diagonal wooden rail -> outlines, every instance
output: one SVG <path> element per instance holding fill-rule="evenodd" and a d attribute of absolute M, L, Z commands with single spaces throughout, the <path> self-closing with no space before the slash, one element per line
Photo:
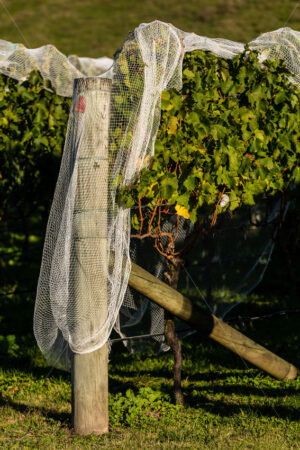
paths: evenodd
<path fill-rule="evenodd" d="M 132 263 L 132 269 L 129 278 L 129 285 L 137 291 L 146 296 L 153 301 L 200 332 L 204 335 L 209 337 L 269 374 L 281 380 L 291 380 L 297 377 L 298 370 L 296 367 L 250 339 L 215 316 L 195 305 L 186 297 L 149 273 L 136 264 Z"/>

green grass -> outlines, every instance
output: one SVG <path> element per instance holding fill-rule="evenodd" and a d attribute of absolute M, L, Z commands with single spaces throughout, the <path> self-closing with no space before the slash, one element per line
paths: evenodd
<path fill-rule="evenodd" d="M 183 408 L 174 405 L 172 399 L 172 354 L 128 354 L 120 344 L 114 344 L 110 357 L 110 434 L 100 437 L 95 436 L 81 437 L 73 434 L 70 426 L 71 400 L 70 374 L 48 368 L 33 342 L 27 342 L 27 351 L 8 352 L 0 358 L 0 446 L 7 448 L 87 448 L 128 449 L 193 448 L 289 449 L 300 448 L 300 379 L 287 382 L 278 381 L 247 365 L 238 357 L 214 343 L 204 341 L 196 334 L 184 341 L 183 386 L 186 402 Z M 297 330 L 298 318 L 293 315 L 255 323 L 241 329 L 244 333 L 260 342 L 281 356 L 296 364 L 295 352 L 299 345 Z M 269 298 L 259 295 L 252 295 L 234 312 L 242 314 L 275 310 L 279 307 L 295 306 L 297 300 Z"/>
<path fill-rule="evenodd" d="M 185 360 L 183 384 L 187 403 L 185 408 L 175 407 L 171 402 L 171 359 L 169 355 L 140 358 L 139 357 L 122 357 L 119 365 L 110 365 L 110 414 L 111 430 L 109 435 L 102 437 L 75 437 L 70 430 L 70 384 L 66 376 L 54 375 L 47 378 L 44 372 L 2 369 L 0 373 L 1 396 L 0 423 L 0 443 L 6 448 L 91 448 L 95 445 L 110 448 L 237 448 L 281 449 L 300 448 L 299 434 L 300 430 L 296 409 L 299 404 L 299 380 L 288 383 L 279 382 L 260 374 L 255 370 L 230 368 L 200 367 L 199 361 Z"/>
<path fill-rule="evenodd" d="M 0 38 L 17 42 L 21 42 L 30 47 L 34 47 L 51 43 L 58 47 L 63 53 L 84 56 L 100 57 L 105 55 L 111 56 L 122 44 L 129 32 L 133 30 L 141 23 L 146 23 L 157 19 L 170 23 L 184 30 L 211 37 L 221 37 L 242 42 L 247 42 L 263 32 L 272 30 L 284 26 L 297 1 L 293 0 L 191 0 L 187 2 L 168 0 L 99 0 L 45 0 L 41 1 L 33 0 L 6 0 L 0 7 L 1 31 Z M 291 28 L 299 29 L 300 21 L 300 7 L 294 13 L 288 24 Z M 3 5 L 7 7 L 17 26 L 11 20 Z"/>

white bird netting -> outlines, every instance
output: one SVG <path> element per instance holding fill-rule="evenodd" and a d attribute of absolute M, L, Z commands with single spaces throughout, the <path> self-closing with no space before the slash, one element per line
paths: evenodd
<path fill-rule="evenodd" d="M 83 58 L 73 55 L 67 57 L 62 53 L 53 45 L 47 45 L 34 49 L 28 49 L 22 44 L 15 44 L 4 40 L 0 40 L 0 72 L 21 82 L 26 80 L 31 72 L 35 70 L 40 72 L 44 80 L 50 80 L 57 94 L 63 96 L 72 97 L 74 80 L 81 77 L 99 75 L 108 70 L 112 65 L 113 61 L 111 58 L 103 57 L 95 59 L 91 58 Z"/>
<path fill-rule="evenodd" d="M 150 304 L 147 299 L 136 298 L 127 288 L 132 256 L 159 277 L 163 272 L 163 263 L 156 256 L 144 258 L 144 247 L 130 250 L 130 210 L 116 204 L 116 179 L 121 186 L 131 183 L 154 150 L 154 144 L 160 121 L 160 103 L 162 91 L 172 88 L 180 90 L 182 85 L 182 64 L 184 53 L 199 50 L 209 51 L 222 58 L 232 58 L 244 50 L 244 44 L 222 39 L 212 39 L 181 31 L 169 24 L 156 21 L 149 24 L 142 24 L 130 35 L 116 55 L 112 68 L 100 76 L 112 80 L 110 121 L 107 125 L 110 138 L 109 144 L 108 169 L 104 162 L 96 177 L 108 177 L 107 226 L 107 249 L 103 250 L 102 256 L 96 248 L 82 264 L 83 276 L 89 271 L 86 288 L 87 298 L 81 307 L 80 314 L 76 313 L 74 288 L 71 283 L 74 266 L 78 267 L 78 262 L 74 259 L 76 240 L 75 228 L 78 181 L 78 168 L 87 148 L 93 146 L 89 140 L 90 134 L 95 134 L 91 124 L 103 122 L 98 103 L 102 97 L 97 91 L 78 90 L 74 93 L 62 161 L 46 234 L 35 308 L 34 331 L 38 344 L 46 358 L 58 367 L 69 368 L 70 350 L 77 353 L 89 352 L 101 347 L 108 339 L 114 326 L 121 336 L 128 335 L 126 331 L 140 324 L 142 318 L 147 318 L 149 324 L 140 330 L 159 334 L 163 329 L 163 311 L 157 306 Z M 65 57 L 53 45 L 31 50 L 22 46 L 0 41 L 0 72 L 22 81 L 34 69 L 40 71 L 44 79 L 50 79 L 59 95 L 72 96 L 74 79 L 101 72 L 100 59 Z M 267 58 L 282 58 L 292 75 L 290 80 L 300 85 L 300 33 L 285 27 L 276 31 L 263 34 L 249 44 L 250 48 L 259 50 L 261 62 Z M 250 246 L 252 251 L 243 276 L 231 282 L 232 290 L 238 293 L 246 293 L 260 280 L 272 250 L 272 243 L 269 236 L 262 234 L 254 256 L 251 239 Z M 214 272 L 197 277 L 199 285 L 209 276 L 224 280 L 221 263 L 225 250 L 220 247 L 220 242 L 216 241 L 210 260 L 216 263 L 221 274 Z M 84 170 L 88 190 L 98 183 L 90 180 L 95 176 L 95 165 L 87 163 Z M 95 325 L 95 319 L 102 307 L 105 320 Z M 267 219 L 271 223 L 278 210 L 276 203 Z M 103 273 L 107 274 L 107 286 L 99 286 L 99 277 L 103 279 Z M 101 220 L 92 215 L 89 223 L 101 226 Z M 102 292 L 108 300 L 107 306 L 100 305 Z M 199 264 L 207 265 L 208 250 Z M 230 307 L 226 306 L 220 314 L 224 315 Z M 98 292 L 93 291 L 93 279 Z"/>

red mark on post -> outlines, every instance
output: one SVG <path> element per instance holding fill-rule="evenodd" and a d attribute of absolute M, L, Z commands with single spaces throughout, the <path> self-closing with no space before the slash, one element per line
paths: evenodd
<path fill-rule="evenodd" d="M 78 112 L 84 113 L 86 108 L 86 105 L 84 100 L 84 96 L 81 96 L 79 100 L 75 106 L 75 111 Z"/>

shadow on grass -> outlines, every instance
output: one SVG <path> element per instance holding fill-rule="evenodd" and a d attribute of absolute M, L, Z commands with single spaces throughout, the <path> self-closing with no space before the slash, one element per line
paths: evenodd
<path fill-rule="evenodd" d="M 228 399 L 226 402 L 222 400 L 216 400 L 211 397 L 208 398 L 204 396 L 199 395 L 190 400 L 187 396 L 186 406 L 204 409 L 206 412 L 223 417 L 230 417 L 244 412 L 249 414 L 250 411 L 254 416 L 259 417 L 271 418 L 286 419 L 297 422 L 300 418 L 299 410 L 295 408 L 282 405 L 256 405 L 236 403 L 232 400 Z"/>
<path fill-rule="evenodd" d="M 185 397 L 185 403 L 186 407 L 203 410 L 216 416 L 227 417 L 229 418 L 242 413 L 250 414 L 257 417 L 287 419 L 291 421 L 295 421 L 300 419 L 300 412 L 294 407 L 281 404 L 275 406 L 271 404 L 276 397 L 280 397 L 280 402 L 283 396 L 296 394 L 298 390 L 291 386 L 284 388 L 265 388 L 261 389 L 258 387 L 236 385 L 223 386 L 213 385 L 209 386 L 211 393 L 201 389 L 191 383 L 189 387 L 183 389 Z M 0 397 L 0 407 L 7 406 L 23 414 L 34 411 L 42 414 L 45 418 L 60 422 L 62 426 L 71 428 L 71 418 L 69 413 L 60 412 L 40 406 L 30 406 L 23 403 L 16 402 L 9 398 L 5 397 Z M 111 379 L 109 385 L 109 390 L 113 394 L 118 392 L 124 394 L 129 388 L 137 393 L 138 389 L 134 379 L 123 382 Z M 171 399 L 173 396 L 173 389 L 172 384 L 161 383 L 158 390 L 168 395 Z M 266 397 L 265 403 L 270 403 L 262 405 L 251 404 L 251 396 Z M 221 394 L 225 395 L 226 399 L 215 398 Z M 206 375 L 218 374 L 216 371 Z M 244 397 L 238 399 L 234 396 L 242 396 Z M 33 375 L 37 376 L 36 371 Z"/>
<path fill-rule="evenodd" d="M 250 396 L 271 397 L 274 399 L 296 394 L 299 393 L 299 389 L 295 386 L 290 386 L 278 388 L 279 387 L 269 387 L 261 386 L 263 387 L 255 386 L 244 385 L 238 384 L 237 386 L 231 385 L 226 385 L 222 386 L 211 384 L 208 389 L 212 390 L 215 394 L 222 394 L 229 395 L 233 394 L 237 395 Z M 188 390 L 200 391 L 202 389 L 196 386 L 191 386 Z"/>
<path fill-rule="evenodd" d="M 46 378 L 51 378 L 67 380 L 70 379 L 70 373 L 65 371 L 60 370 L 49 366 L 42 367 L 38 366 L 33 366 L 26 360 L 15 360 L 6 358 L 6 360 L 0 359 L 0 368 L 4 371 L 9 371 L 13 372 L 15 371 L 19 371 L 29 376 L 33 379 Z"/>
<path fill-rule="evenodd" d="M 138 377 L 147 376 L 154 378 L 173 379 L 173 369 L 163 368 L 158 370 L 154 369 L 134 370 L 126 370 L 118 372 L 122 377 L 126 377 L 131 378 Z M 200 372 L 195 374 L 191 374 L 188 370 L 182 370 L 182 379 L 188 378 L 189 381 L 194 381 L 194 382 L 218 380 L 225 380 L 232 377 L 232 372 L 218 372 L 220 371 Z M 245 375 L 249 375 L 249 372 L 245 372 Z M 112 373 L 112 377 L 115 375 Z"/>
<path fill-rule="evenodd" d="M 43 415 L 46 419 L 50 419 L 61 423 L 62 426 L 66 426 L 70 428 L 71 426 L 71 417 L 69 413 L 60 412 L 56 412 L 55 410 L 42 407 L 38 406 L 30 406 L 23 403 L 18 403 L 8 398 L 4 397 L 0 397 L 0 407 L 10 407 L 17 412 L 24 414 L 35 411 Z"/>
<path fill-rule="evenodd" d="M 300 418 L 300 413 L 296 408 L 279 405 L 274 406 L 270 405 L 255 405 L 236 403 L 232 400 L 228 399 L 227 401 L 216 399 L 211 396 L 199 395 L 191 397 L 186 393 L 185 407 L 199 408 L 216 416 L 227 417 L 229 418 L 242 413 L 247 413 L 259 418 L 270 418 L 287 419 L 291 421 L 298 421 Z M 43 415 L 46 419 L 50 419 L 56 422 L 60 422 L 62 427 L 66 427 L 71 428 L 71 417 L 69 413 L 56 412 L 55 410 L 37 406 L 31 406 L 21 403 L 17 403 L 10 399 L 4 398 L 0 398 L 0 406 L 8 406 L 12 408 L 16 411 L 25 414 L 29 412 L 35 411 Z M 164 391 L 170 395 L 172 390 L 162 386 L 162 391 Z M 125 383 L 126 389 L 130 388 L 134 389 L 134 386 L 127 383 Z"/>
<path fill-rule="evenodd" d="M 300 419 L 300 411 L 293 407 L 281 405 L 270 405 L 274 402 L 274 398 L 279 397 L 281 402 L 283 396 L 296 394 L 299 390 L 293 387 L 284 388 L 280 389 L 276 388 L 262 388 L 249 386 L 217 386 L 213 385 L 209 387 L 212 392 L 211 394 L 205 392 L 201 395 L 201 389 L 192 386 L 187 388 L 183 388 L 183 392 L 185 397 L 185 407 L 200 408 L 217 416 L 222 416 L 231 417 L 242 412 L 252 412 L 255 416 L 259 417 L 287 419 L 295 421 Z M 137 385 L 132 381 L 129 380 L 123 383 L 110 381 L 110 393 L 120 392 L 123 393 L 130 389 L 137 393 Z M 172 385 L 166 384 L 161 384 L 159 390 L 173 399 L 173 389 Z M 257 396 L 266 398 L 265 402 L 270 404 L 258 405 L 251 404 L 251 396 Z M 216 399 L 217 394 L 223 394 L 227 396 L 226 400 L 220 399 Z M 235 396 L 241 396 L 242 394 L 245 398 L 236 400 Z"/>

